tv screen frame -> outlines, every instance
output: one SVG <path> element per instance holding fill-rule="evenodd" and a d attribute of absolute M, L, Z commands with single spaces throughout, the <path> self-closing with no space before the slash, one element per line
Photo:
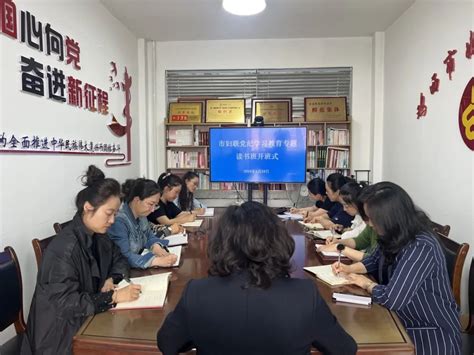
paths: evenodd
<path fill-rule="evenodd" d="M 281 126 L 273 127 L 240 127 L 209 127 L 209 178 L 211 183 L 236 183 L 259 184 L 306 184 L 308 147 L 307 144 L 307 134 L 308 128 L 305 126 L 293 126 L 287 127 Z M 212 177 L 213 176 L 212 171 L 212 132 L 219 130 L 239 130 L 243 129 L 256 130 L 277 129 L 281 130 L 290 129 L 296 129 L 294 128 L 304 130 L 305 143 L 304 146 L 304 172 L 301 180 L 287 181 L 253 181 L 253 182 L 246 180 L 213 180 Z"/>

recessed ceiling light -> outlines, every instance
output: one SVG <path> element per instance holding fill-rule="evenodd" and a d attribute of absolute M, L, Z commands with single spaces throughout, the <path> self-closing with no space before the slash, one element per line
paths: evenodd
<path fill-rule="evenodd" d="M 223 8 L 228 12 L 235 15 L 244 16 L 254 15 L 260 13 L 266 8 L 266 4 L 265 0 L 223 0 Z"/>

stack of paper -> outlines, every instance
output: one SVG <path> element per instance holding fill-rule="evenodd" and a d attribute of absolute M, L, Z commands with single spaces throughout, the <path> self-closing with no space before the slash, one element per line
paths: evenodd
<path fill-rule="evenodd" d="M 304 267 L 304 270 L 314 274 L 318 278 L 332 286 L 337 286 L 341 285 L 350 284 L 348 280 L 343 277 L 335 275 L 332 270 L 331 265 L 325 265 L 321 266 Z"/>
<path fill-rule="evenodd" d="M 299 223 L 303 225 L 305 227 L 309 229 L 318 229 L 323 230 L 324 228 L 322 224 L 318 223 L 306 223 L 302 221 L 299 221 Z"/>
<path fill-rule="evenodd" d="M 364 305 L 368 305 L 372 304 L 372 300 L 371 297 L 354 295 L 350 294 L 337 293 L 335 292 L 332 297 L 335 301 L 340 302 L 351 303 Z"/>
<path fill-rule="evenodd" d="M 312 234 L 317 237 L 321 239 L 327 239 L 328 237 L 332 237 L 334 236 L 332 232 L 329 230 L 313 230 L 315 231 L 311 231 L 311 235 Z"/>
<path fill-rule="evenodd" d="M 278 214 L 278 217 L 282 219 L 297 220 L 303 220 L 303 215 L 299 214 L 293 214 L 289 212 L 285 212 L 284 214 Z"/>
<path fill-rule="evenodd" d="M 201 218 L 200 220 L 196 220 L 192 222 L 188 222 L 181 225 L 184 227 L 200 227 L 203 221 Z"/>
<path fill-rule="evenodd" d="M 210 217 L 214 216 L 214 208 L 206 208 L 204 213 L 199 215 L 196 216 L 203 217 Z"/>
<path fill-rule="evenodd" d="M 132 283 L 141 285 L 141 293 L 139 298 L 135 301 L 118 303 L 115 308 L 110 309 L 112 310 L 135 309 L 158 308 L 163 307 L 167 292 L 169 280 L 171 273 L 166 273 L 134 278 L 131 279 Z M 125 287 L 129 285 L 124 279 L 119 283 L 118 287 L 121 288 Z"/>
<path fill-rule="evenodd" d="M 164 238 L 169 241 L 169 242 L 168 246 L 171 247 L 172 246 L 188 244 L 188 237 L 186 233 L 179 233 L 171 235 L 170 235 Z"/>
<path fill-rule="evenodd" d="M 321 251 L 320 248 L 324 245 L 319 244 L 315 244 L 316 247 L 318 252 L 320 252 L 322 255 L 330 257 L 337 257 L 339 256 L 339 252 L 337 251 Z"/>

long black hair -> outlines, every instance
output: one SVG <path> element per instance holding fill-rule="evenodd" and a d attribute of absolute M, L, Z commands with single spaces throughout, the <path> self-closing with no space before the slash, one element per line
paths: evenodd
<path fill-rule="evenodd" d="M 83 213 L 85 203 L 88 202 L 96 209 L 105 204 L 108 199 L 113 196 L 120 197 L 120 184 L 114 178 L 106 178 L 104 174 L 100 169 L 93 165 L 90 165 L 85 175 L 81 176 L 82 183 L 85 187 L 76 195 L 75 203 L 78 213 Z"/>
<path fill-rule="evenodd" d="M 156 182 L 152 180 L 143 178 L 139 178 L 137 179 L 127 179 L 122 186 L 123 199 L 126 203 L 130 203 L 136 196 L 141 200 L 157 194 L 162 192 Z"/>
<path fill-rule="evenodd" d="M 348 182 L 353 180 L 344 176 L 340 173 L 331 173 L 326 179 L 326 181 L 328 185 L 333 192 L 337 192 Z"/>
<path fill-rule="evenodd" d="M 325 183 L 323 179 L 319 178 L 314 178 L 307 183 L 307 187 L 310 193 L 314 195 L 318 195 L 319 194 L 323 196 L 323 197 L 326 196 L 326 192 Z"/>
<path fill-rule="evenodd" d="M 365 210 L 378 235 L 378 241 L 386 261 L 389 264 L 393 263 L 396 256 L 403 248 L 415 239 L 417 235 L 423 232 L 433 234 L 430 227 L 431 223 L 426 213 L 417 207 L 406 191 L 399 186 L 391 182 L 381 182 L 365 188 L 360 195 L 360 199 L 364 204 Z"/>
<path fill-rule="evenodd" d="M 290 259 L 294 251 L 295 245 L 294 241 L 283 224 L 270 208 L 258 202 L 246 202 L 239 206 L 229 206 L 220 219 L 216 234 L 209 245 L 208 252 L 210 263 L 209 274 L 215 276 L 225 276 L 244 271 L 248 272 L 248 280 L 244 287 L 254 286 L 265 289 L 271 286 L 272 280 L 278 277 L 288 277 L 291 269 Z"/>
<path fill-rule="evenodd" d="M 189 171 L 182 177 L 183 182 L 181 191 L 178 198 L 180 209 L 184 211 L 191 211 L 193 208 L 193 200 L 194 198 L 193 193 L 188 190 L 186 182 L 195 178 L 199 178 L 198 174 L 195 173 L 195 172 Z"/>
<path fill-rule="evenodd" d="M 346 204 L 355 206 L 357 208 L 358 212 L 362 219 L 366 220 L 366 216 L 364 211 L 363 204 L 360 200 L 359 196 L 361 192 L 366 185 L 365 183 L 359 183 L 355 181 L 350 181 L 342 186 L 339 191 L 340 195 L 342 199 Z"/>

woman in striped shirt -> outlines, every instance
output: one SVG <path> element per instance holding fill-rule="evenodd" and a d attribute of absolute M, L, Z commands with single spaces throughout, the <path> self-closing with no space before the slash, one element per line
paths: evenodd
<path fill-rule="evenodd" d="M 388 182 L 381 182 L 366 188 L 363 192 L 365 202 L 364 207 L 370 225 L 377 231 L 379 247 L 370 255 L 362 261 L 349 266 L 337 263 L 333 264 L 334 273 L 345 272 L 349 280 L 371 293 L 373 301 L 395 311 L 404 325 L 415 346 L 417 354 L 461 354 L 460 327 L 458 309 L 451 291 L 444 253 L 438 241 L 429 228 L 430 222 L 425 213 L 416 208 L 408 194 L 398 185 Z M 371 273 L 376 275 L 377 283 L 360 274 Z"/>

